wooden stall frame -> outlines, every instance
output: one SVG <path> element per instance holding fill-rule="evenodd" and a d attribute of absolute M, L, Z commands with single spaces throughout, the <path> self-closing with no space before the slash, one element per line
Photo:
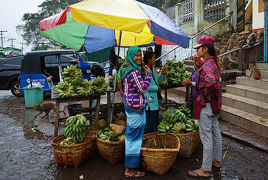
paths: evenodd
<path fill-rule="evenodd" d="M 95 118 L 97 122 L 99 119 L 100 105 L 100 101 L 101 95 L 99 94 L 94 94 L 90 96 L 86 97 L 80 96 L 76 94 L 72 96 L 67 98 L 60 98 L 59 96 L 53 95 L 52 95 L 51 99 L 56 101 L 56 112 L 54 127 L 54 137 L 58 135 L 59 117 L 59 104 L 61 103 L 65 103 L 77 101 L 83 101 L 88 100 L 89 102 L 90 107 L 91 105 L 91 103 L 90 102 L 95 99 L 97 99 L 97 101 L 95 109 Z"/>

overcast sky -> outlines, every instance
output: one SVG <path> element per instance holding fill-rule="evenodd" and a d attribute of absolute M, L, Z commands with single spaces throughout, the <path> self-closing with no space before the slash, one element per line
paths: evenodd
<path fill-rule="evenodd" d="M 16 32 L 16 26 L 23 23 L 21 20 L 23 16 L 24 13 L 33 13 L 38 12 L 39 8 L 37 7 L 45 0 L 1 0 L 0 19 L 0 30 L 7 31 L 9 32 L 3 32 L 4 40 L 4 47 L 11 46 L 11 41 L 8 41 L 8 39 L 13 38 L 17 39 L 13 41 L 14 43 L 14 47 L 16 48 L 20 48 L 20 50 L 22 46 L 21 43 L 23 42 L 22 38 L 19 33 Z M 25 47 L 25 44 L 24 47 L 24 53 L 28 51 L 30 51 L 30 47 Z M 0 42 L 0 47 L 1 45 L 1 40 Z"/>

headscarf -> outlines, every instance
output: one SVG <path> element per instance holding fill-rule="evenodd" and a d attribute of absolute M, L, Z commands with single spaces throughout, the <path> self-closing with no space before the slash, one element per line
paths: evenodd
<path fill-rule="evenodd" d="M 134 64 L 133 60 L 136 55 L 139 50 L 140 52 L 140 48 L 136 46 L 133 46 L 129 48 L 127 52 L 127 56 L 124 62 L 121 66 L 119 70 L 118 76 L 118 80 L 119 80 L 123 81 L 129 72 L 130 72 L 137 69 L 141 69 L 141 67 L 135 63 Z"/>

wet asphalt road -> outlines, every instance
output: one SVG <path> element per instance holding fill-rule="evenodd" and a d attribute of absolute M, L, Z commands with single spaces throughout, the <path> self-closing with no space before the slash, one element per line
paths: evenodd
<path fill-rule="evenodd" d="M 45 179 L 68 180 L 78 180 L 80 176 L 84 179 L 98 179 L 102 180 L 111 179 L 124 179 L 124 163 L 122 161 L 114 165 L 109 164 L 103 161 L 98 154 L 97 149 L 93 150 L 88 159 L 81 165 L 77 168 L 65 167 L 57 167 L 50 143 L 51 138 L 35 130 L 33 123 L 33 118 L 29 118 L 26 112 L 34 110 L 24 108 L 24 101 L 23 97 L 18 98 L 14 97 L 7 91 L 0 91 L 0 160 L 0 180 L 16 180 L 21 179 L 25 180 L 32 179 L 44 180 Z M 236 180 L 240 179 L 257 180 L 268 180 L 268 153 L 259 150 L 240 143 L 227 137 L 223 137 L 223 153 L 226 154 L 221 169 L 213 169 L 213 179 Z M 148 180 L 161 179 L 165 180 L 170 179 L 193 179 L 187 176 L 187 171 L 198 168 L 201 166 L 202 148 L 200 144 L 194 156 L 188 159 L 178 157 L 172 168 L 163 176 L 159 176 L 148 172 L 146 176 L 142 179 Z"/>

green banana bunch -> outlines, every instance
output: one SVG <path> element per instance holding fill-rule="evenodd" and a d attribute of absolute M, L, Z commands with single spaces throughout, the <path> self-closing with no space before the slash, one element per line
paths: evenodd
<path fill-rule="evenodd" d="M 59 144 L 62 145 L 70 145 L 74 144 L 74 141 L 72 137 L 69 137 L 65 139 Z"/>
<path fill-rule="evenodd" d="M 158 126 L 158 131 L 161 132 L 168 132 L 172 129 L 173 125 L 173 124 L 163 120 L 163 122 L 162 120 Z"/>
<path fill-rule="evenodd" d="M 185 114 L 186 118 L 191 118 L 191 113 L 190 109 L 189 109 L 185 106 L 180 106 L 178 109 L 183 113 Z"/>
<path fill-rule="evenodd" d="M 101 94 L 105 92 L 107 88 L 108 85 L 106 83 L 104 77 L 100 77 L 100 76 L 96 78 L 92 81 L 92 87 L 95 93 L 97 94 Z"/>
<path fill-rule="evenodd" d="M 172 86 L 180 84 L 183 80 L 188 79 L 192 76 L 191 75 L 190 73 L 186 71 L 185 66 L 183 61 L 174 62 L 173 60 L 168 60 L 166 63 L 167 70 L 165 78 L 161 83 L 160 86 L 164 88 L 167 88 L 168 86 Z"/>
<path fill-rule="evenodd" d="M 185 131 L 188 132 L 196 132 L 197 129 L 198 131 L 199 125 L 199 124 L 197 120 L 192 118 L 193 119 L 188 119 L 186 122 L 186 127 Z"/>
<path fill-rule="evenodd" d="M 59 82 L 56 86 L 55 88 L 56 94 L 63 98 L 69 97 L 72 96 L 73 92 L 74 94 L 74 89 L 72 85 L 66 81 L 61 81 L 63 82 Z"/>
<path fill-rule="evenodd" d="M 112 129 L 108 128 L 104 128 L 106 129 L 101 130 L 98 132 L 98 136 L 101 140 L 113 142 L 119 141 L 125 139 L 125 134 L 123 133 L 118 133 L 120 134 L 115 133 Z"/>
<path fill-rule="evenodd" d="M 186 121 L 186 117 L 184 113 L 178 109 L 174 111 L 177 121 L 184 122 Z"/>
<path fill-rule="evenodd" d="M 185 106 L 181 106 L 177 109 L 173 111 L 175 112 L 171 113 L 170 109 L 169 109 L 163 113 L 163 119 L 161 123 L 159 124 L 158 129 L 161 132 L 168 132 L 170 131 L 172 133 L 180 133 L 195 132 L 198 130 L 199 126 L 199 124 L 197 120 L 193 118 L 191 120 L 191 111 Z"/>
<path fill-rule="evenodd" d="M 87 119 L 81 114 L 77 114 L 76 116 L 72 116 L 68 118 L 67 119 L 66 124 L 67 126 L 64 130 L 64 136 L 68 138 L 71 137 L 75 143 L 81 143 L 86 135 L 86 123 Z"/>
<path fill-rule="evenodd" d="M 166 110 L 163 114 L 163 121 L 165 121 L 169 122 L 169 121 L 171 118 L 171 112 L 169 108 L 168 110 Z"/>
<path fill-rule="evenodd" d="M 89 96 L 94 93 L 93 88 L 92 82 L 85 79 L 86 80 L 82 80 L 81 86 L 77 87 L 77 93 L 82 96 Z"/>
<path fill-rule="evenodd" d="M 81 70 L 76 67 L 77 66 L 72 65 L 70 66 L 69 66 L 65 68 L 64 69 L 63 73 L 62 74 L 63 80 L 68 82 L 75 86 L 75 87 L 79 85 L 81 83 L 82 79 L 82 75 Z"/>

